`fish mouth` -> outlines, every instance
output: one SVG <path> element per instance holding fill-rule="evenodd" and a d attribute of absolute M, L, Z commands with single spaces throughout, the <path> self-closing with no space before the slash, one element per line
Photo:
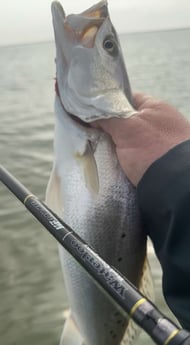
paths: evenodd
<path fill-rule="evenodd" d="M 60 29 L 65 32 L 64 39 L 72 41 L 79 42 L 84 46 L 89 48 L 93 47 L 96 35 L 98 30 L 104 21 L 109 15 L 108 13 L 107 2 L 106 0 L 103 0 L 86 10 L 78 14 L 73 14 L 66 16 L 65 12 L 61 4 L 57 1 L 53 1 L 51 7 L 55 36 L 56 44 L 62 44 L 63 39 L 59 39 L 58 31 L 62 32 Z"/>
<path fill-rule="evenodd" d="M 56 93 L 59 97 L 61 104 L 63 108 L 70 117 L 77 123 L 84 127 L 90 127 L 89 123 L 82 120 L 77 115 L 73 114 L 69 111 L 68 107 L 64 106 L 64 99 L 65 97 L 62 90 L 65 90 L 65 82 L 67 79 L 69 68 L 70 63 L 72 56 L 72 50 L 73 46 L 78 44 L 83 46 L 87 48 L 93 48 L 95 43 L 96 35 L 99 29 L 107 17 L 109 16 L 107 4 L 107 0 L 103 0 L 86 10 L 78 14 L 71 14 L 67 16 L 62 6 L 59 1 L 53 1 L 51 7 L 53 22 L 54 31 L 55 37 L 55 42 L 57 54 L 56 55 L 56 68 L 57 72 L 56 79 L 56 85 L 55 87 Z"/>
<path fill-rule="evenodd" d="M 89 17 L 94 17 L 99 18 L 101 17 L 106 18 L 108 15 L 107 4 L 107 0 L 103 0 L 92 6 L 88 9 L 80 13 L 79 15 Z M 64 11 L 62 6 L 59 1 L 55 0 L 52 3 L 51 8 L 53 16 L 55 13 L 56 15 L 56 11 L 60 14 L 65 18 L 65 11 Z"/>

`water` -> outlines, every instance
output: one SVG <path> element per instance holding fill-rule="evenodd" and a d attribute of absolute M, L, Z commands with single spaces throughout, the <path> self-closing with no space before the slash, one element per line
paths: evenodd
<path fill-rule="evenodd" d="M 0 185 L 0 333 L 0 344 L 7 345 L 20 345 L 27 344 L 54 345 L 58 344 L 63 322 L 63 310 L 67 305 L 67 301 L 62 274 L 60 269 L 55 240 L 47 233 L 9 192 L 4 186 Z M 44 199 L 45 190 L 51 168 L 53 155 L 52 146 L 54 117 L 53 112 L 54 84 L 54 43 L 44 43 L 32 45 L 5 47 L 0 47 L 0 64 L 1 68 L 0 89 L 0 153 L 1 163 L 6 167 L 34 193 L 40 198 Z M 147 92 L 164 99 L 171 103 L 188 116 L 189 107 L 190 73 L 190 51 L 189 47 L 190 29 L 181 31 L 160 32 L 141 34 L 122 35 L 121 40 L 133 89 Z M 151 249 L 151 261 L 156 290 L 156 302 L 161 309 L 169 315 L 161 293 L 161 269 Z M 153 344 L 147 335 L 142 333 L 137 344 Z"/>

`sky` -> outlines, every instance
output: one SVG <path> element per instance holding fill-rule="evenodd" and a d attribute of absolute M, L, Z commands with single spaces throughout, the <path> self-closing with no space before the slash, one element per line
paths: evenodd
<path fill-rule="evenodd" d="M 132 32 L 176 28 L 190 27 L 190 0 L 108 0 L 110 15 L 117 32 Z M 53 34 L 51 14 L 50 8 L 51 4 L 51 0 L 0 0 L 0 45 L 4 45 L 45 41 L 53 40 Z M 61 2 L 67 14 L 72 13 L 77 13 L 83 11 L 98 1 L 91 0 L 62 0 Z"/>

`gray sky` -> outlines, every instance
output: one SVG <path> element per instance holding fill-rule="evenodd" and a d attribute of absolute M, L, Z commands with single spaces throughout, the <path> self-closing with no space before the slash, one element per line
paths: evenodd
<path fill-rule="evenodd" d="M 111 17 L 114 24 L 118 32 L 128 32 L 172 28 L 190 27 L 190 0 L 108 0 Z M 23 43 L 48 40 L 53 39 L 53 34 L 50 8 L 51 0 L 0 0 L 0 45 L 5 45 L 14 43 Z M 80 12 L 97 2 L 96 0 L 63 0 L 61 1 L 66 13 L 75 13 Z"/>

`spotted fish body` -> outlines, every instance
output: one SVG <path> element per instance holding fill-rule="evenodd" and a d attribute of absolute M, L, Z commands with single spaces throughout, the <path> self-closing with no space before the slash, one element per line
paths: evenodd
<path fill-rule="evenodd" d="M 146 238 L 142 230 L 136 199 L 136 191 L 120 168 L 111 138 L 106 134 L 99 130 L 91 128 L 87 124 L 95 119 L 114 117 L 128 117 L 135 113 L 131 103 L 131 93 L 118 39 L 115 31 L 110 21 L 106 2 L 102 1 L 88 10 L 79 15 L 66 16 L 59 2 L 53 2 L 52 9 L 56 47 L 57 90 L 55 102 L 55 137 L 54 144 L 55 156 L 52 174 L 48 185 L 46 201 L 51 208 L 56 212 L 107 262 L 113 266 L 150 297 L 152 288 L 146 258 Z M 65 324 L 61 340 L 61 345 L 82 345 L 83 341 L 87 345 L 117 345 L 121 343 L 130 343 L 137 332 L 130 332 L 131 327 L 128 318 L 122 314 L 114 302 L 106 296 L 79 264 L 61 247 L 60 255 L 71 313 Z"/>

